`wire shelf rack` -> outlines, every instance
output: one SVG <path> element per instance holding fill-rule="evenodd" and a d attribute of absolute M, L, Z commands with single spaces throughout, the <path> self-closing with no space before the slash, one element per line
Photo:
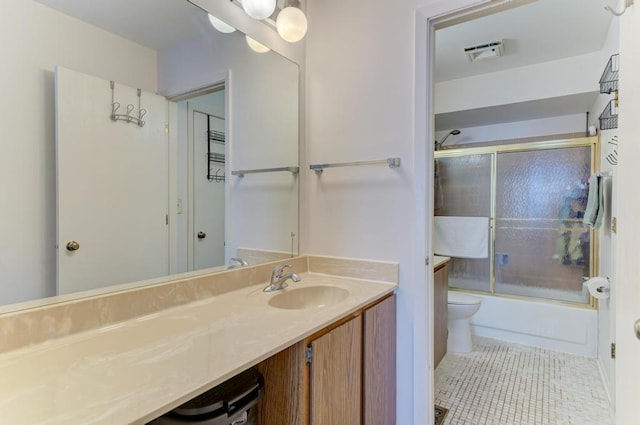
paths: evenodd
<path fill-rule="evenodd" d="M 599 81 L 600 87 L 600 93 L 604 93 L 609 94 L 618 90 L 619 59 L 619 54 L 613 54 L 610 58 L 607 64 Z"/>
<path fill-rule="evenodd" d="M 614 129 L 618 127 L 618 108 L 616 104 L 618 102 L 614 99 L 610 100 L 605 108 L 599 117 L 600 125 L 600 130 L 607 130 Z"/>

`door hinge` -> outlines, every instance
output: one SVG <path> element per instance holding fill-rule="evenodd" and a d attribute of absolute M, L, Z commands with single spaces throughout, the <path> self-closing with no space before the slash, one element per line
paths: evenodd
<path fill-rule="evenodd" d="M 617 233 L 617 219 L 616 217 L 612 217 L 611 224 L 611 229 L 612 233 Z"/>
<path fill-rule="evenodd" d="M 167 133 L 169 133 L 169 128 L 170 130 L 169 124 L 165 124 L 165 133 L 169 134 Z"/>
<path fill-rule="evenodd" d="M 311 363 L 312 361 L 312 346 L 310 345 L 308 345 L 306 349 L 305 357 L 306 359 L 306 363 Z"/>
<path fill-rule="evenodd" d="M 615 343 L 611 343 L 611 352 L 610 354 L 612 359 L 615 359 L 616 357 L 616 345 Z"/>
<path fill-rule="evenodd" d="M 429 266 L 429 263 L 430 261 L 428 257 L 426 258 L 425 259 L 425 266 Z"/>
<path fill-rule="evenodd" d="M 166 225 L 169 225 L 169 215 L 167 214 L 166 213 L 165 218 Z"/>

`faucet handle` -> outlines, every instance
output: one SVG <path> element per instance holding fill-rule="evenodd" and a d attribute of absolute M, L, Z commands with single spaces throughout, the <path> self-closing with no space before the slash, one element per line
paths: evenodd
<path fill-rule="evenodd" d="M 274 268 L 273 273 L 275 275 L 281 275 L 284 269 L 286 268 L 290 268 L 293 266 L 290 264 L 280 264 Z"/>
<path fill-rule="evenodd" d="M 230 258 L 230 261 L 239 263 L 240 266 L 248 266 L 248 262 L 240 257 L 232 257 L 234 258 Z"/>

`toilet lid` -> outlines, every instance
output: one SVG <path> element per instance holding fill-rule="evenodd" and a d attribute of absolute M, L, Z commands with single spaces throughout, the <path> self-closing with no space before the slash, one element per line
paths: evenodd
<path fill-rule="evenodd" d="M 481 298 L 477 297 L 460 292 L 456 291 L 448 291 L 448 304 L 468 305 L 479 304 L 481 303 Z"/>

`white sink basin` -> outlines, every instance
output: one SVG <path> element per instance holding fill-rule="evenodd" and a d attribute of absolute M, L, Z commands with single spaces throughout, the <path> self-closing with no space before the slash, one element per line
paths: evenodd
<path fill-rule="evenodd" d="M 325 307 L 331 305 L 336 304 L 345 299 L 349 294 L 349 290 L 334 286 L 307 286 L 298 288 L 289 288 L 271 298 L 268 302 L 271 306 L 282 309 L 305 309 Z"/>

